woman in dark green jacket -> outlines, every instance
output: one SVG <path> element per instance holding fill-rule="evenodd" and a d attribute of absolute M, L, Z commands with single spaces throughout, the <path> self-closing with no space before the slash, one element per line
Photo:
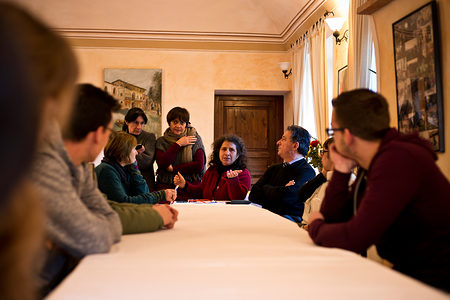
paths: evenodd
<path fill-rule="evenodd" d="M 100 164 L 95 170 L 97 175 L 99 188 L 103 193 L 107 195 L 108 199 L 113 201 L 120 202 L 142 204 L 142 203 L 153 204 L 166 201 L 170 202 L 176 199 L 176 191 L 172 189 L 168 189 L 150 193 L 146 182 L 140 172 L 137 165 L 136 158 L 137 152 L 136 148 L 137 144 L 135 137 L 125 132 L 118 132 L 109 140 L 104 150 L 105 156 Z"/>

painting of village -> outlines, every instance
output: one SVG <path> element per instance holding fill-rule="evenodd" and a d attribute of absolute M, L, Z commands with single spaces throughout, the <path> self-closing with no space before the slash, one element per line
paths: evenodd
<path fill-rule="evenodd" d="M 130 108 L 137 107 L 142 109 L 148 117 L 148 121 L 143 130 L 154 133 L 158 138 L 161 134 L 161 109 L 162 73 L 162 69 L 120 69 L 106 68 L 104 71 L 104 90 L 118 100 L 121 105 L 120 111 L 114 114 L 114 130 L 121 130 L 124 121 L 124 117 Z"/>

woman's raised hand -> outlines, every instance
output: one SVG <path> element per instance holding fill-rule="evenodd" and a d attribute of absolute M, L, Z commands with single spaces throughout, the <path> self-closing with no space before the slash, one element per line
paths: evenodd
<path fill-rule="evenodd" d="M 226 174 L 227 178 L 233 178 L 238 176 L 242 171 L 243 170 L 228 170 Z"/>
<path fill-rule="evenodd" d="M 197 140 L 198 139 L 194 136 L 183 136 L 185 137 L 181 137 L 178 141 L 175 142 L 178 144 L 182 147 L 184 146 L 191 145 L 195 144 L 195 143 Z"/>
<path fill-rule="evenodd" d="M 184 178 L 180 173 L 179 171 L 178 174 L 174 176 L 174 184 L 179 186 L 180 188 L 184 188 L 186 183 L 185 179 Z"/>

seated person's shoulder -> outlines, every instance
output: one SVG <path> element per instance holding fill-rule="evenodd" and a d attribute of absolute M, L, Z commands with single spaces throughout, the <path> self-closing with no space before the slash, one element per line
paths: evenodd
<path fill-rule="evenodd" d="M 114 167 L 109 164 L 105 163 L 102 163 L 96 167 L 95 168 L 95 172 L 97 176 L 98 177 L 107 176 L 112 174 L 116 174 L 117 172 Z"/>

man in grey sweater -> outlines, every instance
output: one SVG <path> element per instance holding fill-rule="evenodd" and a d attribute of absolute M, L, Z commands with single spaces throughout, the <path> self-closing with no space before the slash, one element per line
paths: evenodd
<path fill-rule="evenodd" d="M 44 268 L 40 275 L 42 282 L 42 291 L 44 295 L 57 285 L 76 265 L 81 258 L 89 254 L 108 252 L 113 244 L 119 242 L 122 232 L 122 225 L 119 216 L 111 207 L 103 195 L 98 189 L 93 176 L 93 168 L 87 163 L 94 160 L 105 146 L 112 131 L 112 112 L 118 109 L 119 105 L 115 99 L 101 90 L 91 85 L 85 84 L 78 87 L 77 98 L 67 132 L 62 135 L 56 122 L 46 131 L 47 135 L 37 155 L 32 175 L 43 200 L 47 216 L 46 221 L 47 244 L 48 252 Z M 177 212 L 167 206 L 152 207 L 120 207 L 116 209 L 122 216 L 127 214 L 138 215 L 147 228 L 131 229 L 139 232 L 156 230 L 164 226 L 172 228 L 177 218 Z M 124 227 L 124 231 L 131 231 Z"/>

